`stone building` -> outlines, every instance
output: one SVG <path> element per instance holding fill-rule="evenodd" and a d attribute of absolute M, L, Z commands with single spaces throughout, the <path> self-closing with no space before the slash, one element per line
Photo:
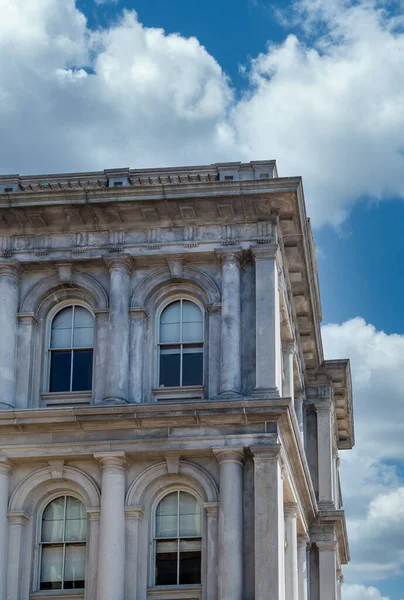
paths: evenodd
<path fill-rule="evenodd" d="M 354 444 L 350 372 L 348 360 L 324 361 L 320 331 L 321 311 L 314 246 L 306 213 L 301 178 L 278 178 L 275 161 L 143 170 L 118 169 L 101 172 L 34 176 L 0 176 L 0 600 L 339 600 L 343 565 L 350 560 L 338 473 L 339 451 Z"/>

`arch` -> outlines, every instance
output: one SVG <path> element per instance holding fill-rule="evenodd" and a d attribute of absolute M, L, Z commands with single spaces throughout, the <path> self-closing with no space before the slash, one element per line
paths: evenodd
<path fill-rule="evenodd" d="M 199 296 L 204 304 L 216 304 L 220 302 L 220 293 L 217 284 L 207 275 L 198 269 L 188 266 L 184 266 L 181 279 L 177 281 L 174 287 L 178 290 L 182 282 L 186 288 L 190 284 L 197 289 L 196 295 Z M 132 308 L 145 306 L 152 295 L 166 285 L 172 283 L 172 276 L 169 268 L 162 268 L 153 272 L 140 283 L 135 290 L 132 296 L 131 303 Z"/>
<path fill-rule="evenodd" d="M 88 275 L 83 273 L 73 271 L 70 284 L 61 283 L 57 274 L 46 277 L 33 286 L 27 293 L 21 303 L 20 308 L 20 313 L 33 313 L 40 317 L 44 315 L 53 306 L 62 300 L 70 298 L 81 298 L 90 305 L 93 310 L 106 310 L 108 307 L 108 297 L 105 291 L 97 281 Z"/>
<path fill-rule="evenodd" d="M 100 492 L 96 484 L 89 476 L 79 469 L 67 466 L 63 466 L 62 473 L 54 473 L 50 466 L 38 470 L 27 476 L 17 487 L 11 496 L 9 503 L 9 511 L 23 511 L 31 513 L 35 504 L 45 496 L 60 491 L 66 493 L 70 490 L 74 491 L 81 497 L 86 508 L 98 508 L 100 505 Z"/>
<path fill-rule="evenodd" d="M 216 484 L 211 476 L 200 466 L 184 460 L 180 460 L 178 474 L 169 474 L 166 462 L 162 462 L 149 467 L 138 476 L 128 489 L 125 502 L 127 506 L 148 505 L 145 501 L 146 496 L 153 496 L 157 493 L 161 492 L 166 488 L 171 488 L 176 485 L 183 486 L 187 486 L 196 491 L 204 502 L 218 502 L 218 490 Z"/>

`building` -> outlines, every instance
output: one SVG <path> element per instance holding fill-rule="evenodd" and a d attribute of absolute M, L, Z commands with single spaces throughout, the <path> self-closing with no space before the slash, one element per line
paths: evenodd
<path fill-rule="evenodd" d="M 348 360 L 324 361 L 320 331 L 321 311 L 314 246 L 306 213 L 301 178 L 278 178 L 275 161 L 143 170 L 122 169 L 72 175 L 0 176 L 0 600 L 340 600 L 343 564 L 350 560 L 338 474 L 338 453 L 354 444 L 350 372 Z"/>

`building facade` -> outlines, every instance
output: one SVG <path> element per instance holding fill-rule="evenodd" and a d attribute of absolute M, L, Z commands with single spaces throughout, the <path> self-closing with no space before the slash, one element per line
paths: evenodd
<path fill-rule="evenodd" d="M 273 161 L 139 171 L 124 169 L 90 173 L 0 177 L 0 600 L 341 600 L 342 566 L 350 560 L 338 473 L 339 451 L 354 446 L 350 372 L 348 360 L 324 361 L 320 332 L 321 310 L 314 246 L 306 213 L 301 178 L 279 178 Z"/>

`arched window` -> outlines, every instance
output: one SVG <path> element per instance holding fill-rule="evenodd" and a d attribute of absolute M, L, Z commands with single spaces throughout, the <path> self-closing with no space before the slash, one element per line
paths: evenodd
<path fill-rule="evenodd" d="M 194 496 L 184 491 L 175 491 L 165 496 L 157 506 L 155 522 L 155 585 L 168 585 L 197 584 L 201 583 L 201 551 L 202 521 L 200 504 Z"/>
<path fill-rule="evenodd" d="M 201 309 L 193 302 L 181 299 L 170 304 L 164 309 L 160 317 L 159 338 L 159 386 L 162 387 L 203 385 L 203 344 L 204 340 L 203 329 L 203 315 Z"/>
<path fill-rule="evenodd" d="M 51 327 L 50 354 L 50 369 L 49 392 L 87 391 L 92 389 L 93 340 L 94 336 L 94 317 L 85 307 L 74 305 L 60 310 L 53 319 Z"/>
<path fill-rule="evenodd" d="M 86 547 L 87 519 L 85 508 L 81 501 L 71 496 L 61 496 L 50 502 L 44 510 L 42 518 L 40 544 L 40 561 L 39 590 L 83 589 L 85 581 Z"/>

